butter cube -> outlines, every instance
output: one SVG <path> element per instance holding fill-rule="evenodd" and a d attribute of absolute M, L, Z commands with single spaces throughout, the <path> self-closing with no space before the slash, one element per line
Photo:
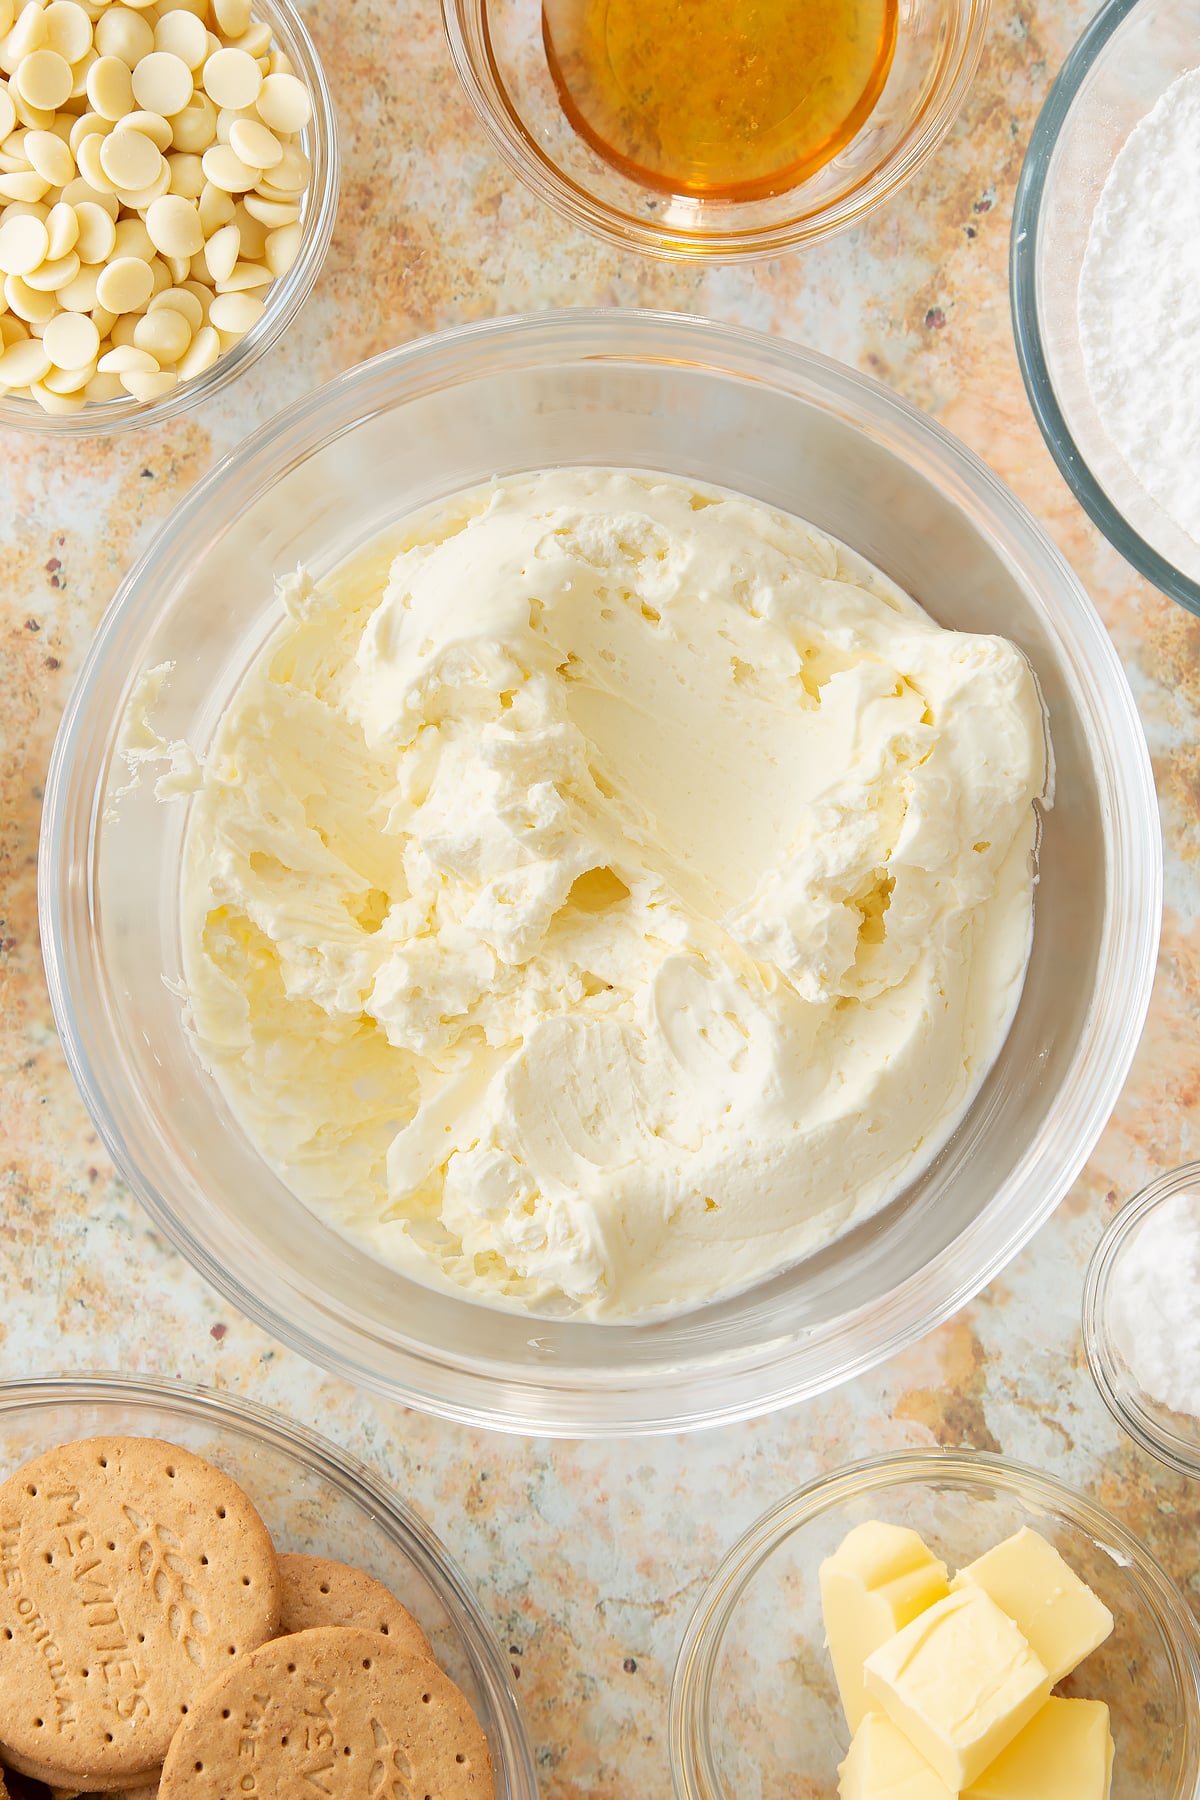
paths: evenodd
<path fill-rule="evenodd" d="M 845 1761 L 839 1766 L 839 1800 L 955 1800 L 952 1793 L 902 1732 L 883 1713 L 873 1712 L 866 1715 L 856 1731 Z"/>
<path fill-rule="evenodd" d="M 949 1593 L 946 1566 L 934 1557 L 914 1530 L 872 1520 L 851 1530 L 834 1554 L 820 1566 L 820 1585 L 826 1640 L 846 1718 L 852 1735 L 868 1711 L 876 1710 L 864 1686 L 863 1667 L 866 1657 L 929 1606 Z"/>
<path fill-rule="evenodd" d="M 1070 1800 L 1109 1800 L 1114 1743 L 1110 1734 L 1108 1706 L 1098 1701 L 1052 1697 L 976 1782 L 966 1790 L 962 1800 Z"/>
<path fill-rule="evenodd" d="M 1057 1684 L 1109 1635 L 1113 1628 L 1112 1614 L 1045 1539 L 1029 1528 L 1024 1528 L 958 1572 L 951 1585 L 955 1591 L 969 1584 L 982 1589 L 1013 1620 L 1049 1673 L 1053 1684 Z"/>
<path fill-rule="evenodd" d="M 1014 1623 L 980 1587 L 967 1584 L 929 1608 L 865 1660 L 865 1678 L 868 1691 L 955 1794 L 977 1779 L 1050 1697 L 1051 1677 Z"/>

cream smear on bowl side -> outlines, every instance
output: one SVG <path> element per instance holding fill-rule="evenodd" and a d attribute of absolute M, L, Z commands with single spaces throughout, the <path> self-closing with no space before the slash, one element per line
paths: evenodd
<path fill-rule="evenodd" d="M 1180 76 L 1130 134 L 1113 163 L 1096 207 L 1080 274 L 1078 304 L 1080 344 L 1090 391 L 1102 424 L 1136 480 L 1181 531 L 1200 544 L 1200 182 L 1200 68 Z"/>
<path fill-rule="evenodd" d="M 199 1050 L 252 1141 L 300 1197 L 390 1265 L 493 1303 L 613 1320 L 692 1304 L 744 1286 L 823 1245 L 895 1194 L 942 1146 L 1000 1050 L 1018 1000 L 1031 944 L 1037 807 L 1049 786 L 1043 705 L 1026 659 L 1003 638 L 952 633 L 813 527 L 747 499 L 656 476 L 583 468 L 499 480 L 415 519 L 382 580 L 378 549 L 317 588 L 302 578 L 283 584 L 286 616 L 234 694 L 206 760 L 186 839 L 182 906 L 188 1017 Z"/>

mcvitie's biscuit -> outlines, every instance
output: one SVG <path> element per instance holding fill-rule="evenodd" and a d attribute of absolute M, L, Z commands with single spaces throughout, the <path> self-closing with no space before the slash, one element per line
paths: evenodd
<path fill-rule="evenodd" d="M 342 1563 L 308 1555 L 285 1553 L 278 1558 L 281 1581 L 280 1636 L 324 1626 L 354 1626 L 382 1634 L 407 1651 L 433 1659 L 433 1651 L 419 1623 L 383 1584 L 357 1569 Z"/>
<path fill-rule="evenodd" d="M 285 1637 L 243 1656 L 207 1689 L 179 1727 L 164 1766 L 160 1800 L 292 1800 L 309 1792 L 346 1800 L 494 1800 L 492 1769 L 486 1739 L 463 1694 L 434 1663 L 398 1648 L 389 1638 L 355 1628 L 325 1627 Z"/>
<path fill-rule="evenodd" d="M 249 1499 L 229 1477 L 184 1449 L 156 1440 L 107 1436 L 49 1450 L 0 1484 L 0 1744 L 6 1765 L 67 1789 L 94 1791 L 153 1785 L 176 1728 L 200 1693 L 240 1655 L 274 1636 L 279 1620 L 279 1575 L 271 1538 Z"/>

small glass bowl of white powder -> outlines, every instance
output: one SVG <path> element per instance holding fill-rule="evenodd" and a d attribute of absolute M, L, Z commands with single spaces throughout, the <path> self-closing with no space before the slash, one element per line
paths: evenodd
<path fill-rule="evenodd" d="M 1026 388 L 1045 441 L 1071 490 L 1100 530 L 1137 571 L 1194 613 L 1200 614 L 1200 182 L 1200 44 L 1194 0 L 1109 0 L 1092 19 L 1060 71 L 1034 129 L 1014 204 L 1011 275 L 1014 334 Z"/>
<path fill-rule="evenodd" d="M 1182 1473 L 1200 1477 L 1200 1162 L 1189 1163 L 1162 1176 L 1143 1189 L 1116 1215 L 1094 1253 L 1086 1275 L 1083 1303 L 1083 1332 L 1087 1360 L 1102 1397 L 1121 1426 L 1145 1449 Z"/>

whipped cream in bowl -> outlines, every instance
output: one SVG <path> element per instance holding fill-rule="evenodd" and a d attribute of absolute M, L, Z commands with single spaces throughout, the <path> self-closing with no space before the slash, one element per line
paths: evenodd
<path fill-rule="evenodd" d="M 579 312 L 472 328 L 390 353 L 278 417 L 190 495 L 110 608 L 66 717 L 47 786 L 41 890 L 49 985 L 67 1053 L 97 1127 L 156 1224 L 233 1302 L 310 1358 L 396 1399 L 489 1426 L 569 1434 L 667 1429 L 758 1413 L 845 1379 L 930 1329 L 1001 1268 L 1066 1192 L 1108 1115 L 1141 1028 L 1158 930 L 1160 854 L 1147 756 L 1122 670 L 1079 585 L 1024 510 L 968 453 L 881 388 L 795 346 L 694 321 Z"/>
<path fill-rule="evenodd" d="M 744 498 L 632 471 L 571 469 L 506 480 L 455 498 L 405 527 L 383 583 L 376 551 L 317 586 L 302 577 L 280 584 L 287 615 L 237 688 L 208 753 L 187 836 L 183 890 L 184 977 L 189 1028 L 250 1136 L 293 1190 L 386 1262 L 493 1302 L 612 1319 L 696 1304 L 786 1267 L 889 1199 L 944 1142 L 996 1056 L 1019 997 L 1030 946 L 1038 807 L 1050 790 L 1042 703 L 1028 662 L 1004 639 L 949 632 L 814 528 Z"/>

